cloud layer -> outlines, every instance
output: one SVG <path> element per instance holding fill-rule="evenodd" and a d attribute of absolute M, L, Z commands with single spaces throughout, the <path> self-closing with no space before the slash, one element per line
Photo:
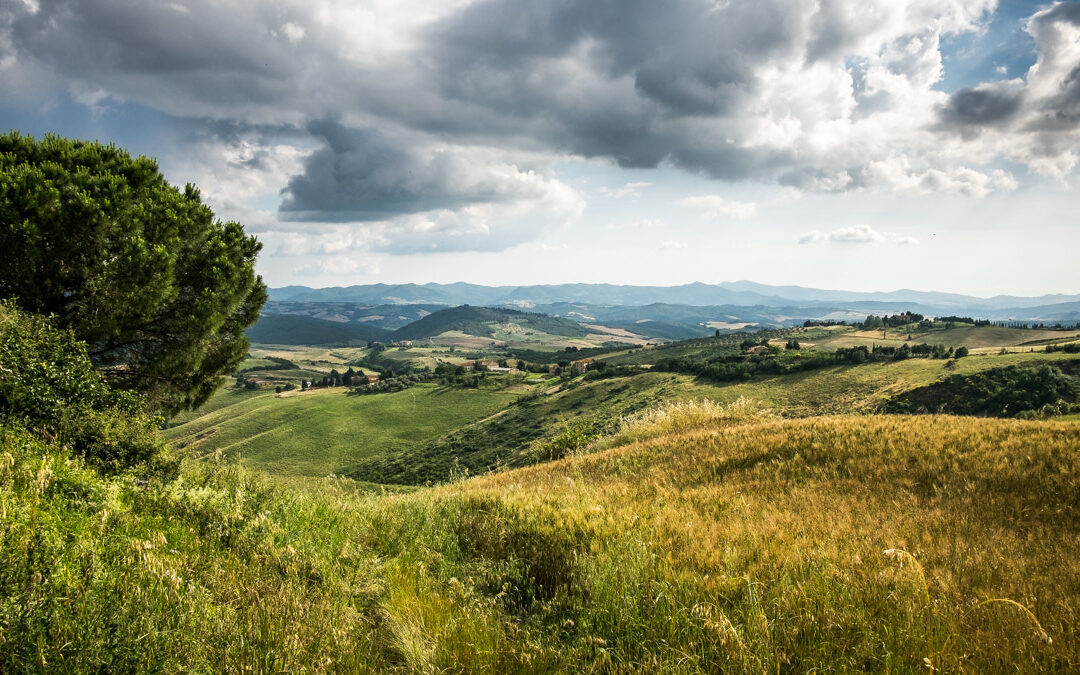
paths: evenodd
<path fill-rule="evenodd" d="M 0 10 L 0 96 L 37 105 L 68 96 L 96 108 L 127 100 L 207 125 L 190 159 L 222 179 L 216 195 L 267 231 L 337 233 L 347 224 L 358 247 L 395 253 L 504 249 L 570 223 L 585 209 L 585 197 L 557 174 L 557 164 L 570 158 L 597 158 L 627 168 L 674 167 L 712 179 L 765 181 L 813 192 L 878 190 L 982 196 L 1017 189 L 1016 165 L 1059 179 L 1074 172 L 1080 140 L 1080 3 L 1059 3 L 1034 12 L 1023 24 L 1037 51 L 1037 62 L 1018 78 L 970 83 L 957 91 L 941 92 L 943 43 L 952 36 L 977 33 L 995 10 L 995 0 L 729 0 L 583 0 L 526 4 L 513 0 L 393 2 L 344 0 L 133 3 L 121 0 L 13 0 Z M 718 219 L 751 219 L 756 205 L 704 194 L 677 202 Z M 253 207 L 242 199 L 258 190 L 281 193 L 279 209 Z M 601 193 L 613 198 L 638 196 L 649 185 L 639 180 Z M 223 170 L 239 161 L 252 176 L 240 184 Z"/>
<path fill-rule="evenodd" d="M 799 240 L 799 244 L 813 244 L 825 242 L 843 244 L 861 244 L 888 243 L 900 245 L 910 245 L 917 244 L 918 240 L 913 237 L 878 231 L 866 224 L 841 228 L 825 233 L 818 230 L 811 231 L 803 235 Z"/>

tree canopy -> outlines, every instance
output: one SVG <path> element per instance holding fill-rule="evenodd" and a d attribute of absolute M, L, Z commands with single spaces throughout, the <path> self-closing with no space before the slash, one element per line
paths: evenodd
<path fill-rule="evenodd" d="M 190 183 L 182 191 L 166 182 L 153 158 L 132 156 L 116 146 L 47 136 L 40 141 L 14 132 L 0 136 L 0 246 L 6 261 L 0 269 L 0 298 L 11 298 L 27 311 L 49 316 L 87 344 L 90 360 L 115 385 L 141 392 L 153 407 L 169 413 L 201 403 L 217 388 L 218 376 L 236 367 L 248 349 L 243 330 L 255 321 L 266 298 L 266 287 L 253 269 L 261 245 L 236 222 L 220 222 Z"/>

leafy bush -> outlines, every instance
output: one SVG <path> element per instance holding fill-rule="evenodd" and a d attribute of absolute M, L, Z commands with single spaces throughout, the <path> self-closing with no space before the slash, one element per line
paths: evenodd
<path fill-rule="evenodd" d="M 156 455 L 161 445 L 155 434 L 156 419 L 145 413 L 139 399 L 131 392 L 113 390 L 101 377 L 88 358 L 85 344 L 76 340 L 70 332 L 57 329 L 42 317 L 21 312 L 10 302 L 0 302 L 0 423 L 41 431 L 68 445 L 75 453 L 105 468 L 114 470 L 147 460 Z"/>
<path fill-rule="evenodd" d="M 1076 379 L 1051 366 L 1045 365 L 1037 367 L 1008 366 L 969 375 L 953 375 L 942 381 L 904 393 L 885 404 L 884 412 L 899 413 L 939 413 L 1001 417 L 1013 417 L 1029 411 L 1043 411 L 1047 416 L 1064 405 L 1065 409 L 1080 396 L 1080 387 Z"/>
<path fill-rule="evenodd" d="M 1049 353 L 1060 352 L 1073 354 L 1080 353 L 1080 342 L 1074 342 L 1070 343 L 1053 345 L 1055 344 L 1047 345 L 1046 350 Z"/>

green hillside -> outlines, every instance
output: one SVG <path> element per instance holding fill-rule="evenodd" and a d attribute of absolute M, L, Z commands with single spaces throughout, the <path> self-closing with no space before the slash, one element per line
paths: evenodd
<path fill-rule="evenodd" d="M 363 345 L 370 341 L 384 339 L 389 331 L 361 324 L 352 324 L 297 315 L 265 314 L 245 332 L 251 343 L 283 345 L 349 346 Z"/>
<path fill-rule="evenodd" d="M 972 356 L 955 362 L 927 359 L 913 359 L 856 365 L 834 365 L 806 372 L 760 377 L 748 382 L 720 383 L 681 374 L 655 372 L 593 380 L 594 375 L 539 383 L 518 398 L 507 398 L 507 407 L 459 427 L 445 426 L 444 431 L 419 442 L 359 455 L 354 464 L 337 464 L 333 470 L 370 483 L 420 484 L 444 481 L 452 472 L 466 469 L 473 475 L 493 470 L 523 466 L 558 458 L 617 428 L 624 417 L 663 401 L 712 400 L 728 404 L 744 398 L 784 416 L 807 416 L 842 413 L 868 413 L 880 410 L 898 396 L 950 377 L 963 377 L 1010 367 L 1037 368 L 1046 364 L 1075 373 L 1080 355 L 1014 353 L 1003 355 Z M 254 456 L 272 456 L 280 439 L 276 433 L 252 437 L 248 447 Z M 325 447 L 326 438 L 312 439 L 305 424 L 287 437 L 302 445 Z M 324 398 L 312 400 L 312 415 L 318 409 L 314 401 L 325 402 L 336 410 L 344 393 L 333 389 Z M 218 447 L 233 436 L 209 438 L 205 447 Z M 211 400 L 211 405 L 232 394 L 223 391 Z"/>
<path fill-rule="evenodd" d="M 576 321 L 517 310 L 464 305 L 438 311 L 395 331 L 385 338 L 390 341 L 411 340 L 433 337 L 449 331 L 456 331 L 469 335 L 481 337 L 495 337 L 499 331 L 499 324 L 512 324 L 523 329 L 563 337 L 584 337 L 591 332 Z"/>
<path fill-rule="evenodd" d="M 222 455 L 282 476 L 324 476 L 337 473 L 363 459 L 393 452 L 410 452 L 432 439 L 499 410 L 517 398 L 518 393 L 483 389 L 450 389 L 422 383 L 400 392 L 368 396 L 348 396 L 344 388 L 319 389 L 308 392 L 295 391 L 279 396 L 267 391 L 252 396 L 248 391 L 225 389 L 210 400 L 207 409 L 187 414 L 164 434 L 190 456 Z M 434 480 L 446 480 L 449 476 L 441 475 Z"/>

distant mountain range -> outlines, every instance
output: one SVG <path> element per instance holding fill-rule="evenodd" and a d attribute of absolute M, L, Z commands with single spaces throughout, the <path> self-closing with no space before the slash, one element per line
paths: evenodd
<path fill-rule="evenodd" d="M 295 308 L 300 303 L 309 306 L 305 314 L 336 311 L 324 306 L 329 302 L 339 305 L 337 316 L 320 316 L 351 323 L 359 318 L 341 312 L 367 312 L 372 325 L 393 330 L 438 307 L 468 305 L 515 307 L 565 316 L 570 312 L 552 311 L 555 306 L 571 304 L 588 308 L 632 308 L 658 304 L 675 307 L 724 308 L 731 321 L 751 321 L 748 310 L 729 311 L 733 308 L 757 308 L 767 323 L 783 323 L 783 317 L 821 318 L 830 314 L 877 314 L 910 311 L 937 316 L 953 314 L 1000 320 L 1059 322 L 1080 322 L 1080 295 L 1057 294 L 1029 297 L 999 295 L 985 298 L 949 293 L 903 289 L 889 292 L 862 292 L 818 289 L 795 286 L 773 286 L 747 281 L 714 284 L 694 283 L 678 286 L 629 286 L 605 284 L 570 284 L 519 286 L 486 286 L 463 283 L 441 284 L 379 284 L 315 289 L 298 285 L 269 290 L 275 312 L 284 305 Z M 700 311 L 690 311 L 691 324 L 701 323 Z M 642 316 L 627 316 L 626 320 L 639 321 Z M 312 309 L 311 304 L 325 307 Z M 655 317 L 650 320 L 672 320 Z"/>

